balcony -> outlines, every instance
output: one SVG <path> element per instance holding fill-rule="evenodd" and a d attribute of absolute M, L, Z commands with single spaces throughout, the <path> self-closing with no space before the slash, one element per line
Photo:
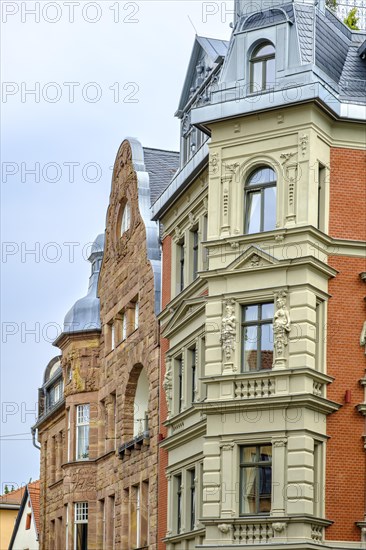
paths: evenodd
<path fill-rule="evenodd" d="M 205 521 L 206 527 L 206 545 L 209 540 L 212 546 L 217 545 L 231 546 L 258 545 L 263 545 L 267 544 L 274 548 L 281 547 L 287 543 L 296 543 L 302 546 L 302 544 L 324 544 L 324 529 L 333 522 L 311 516 L 304 515 L 294 517 L 288 516 L 284 517 L 258 516 L 235 518 L 225 520 Z"/>
<path fill-rule="evenodd" d="M 143 446 L 147 447 L 150 443 L 150 434 L 148 426 L 148 418 L 138 419 L 140 424 L 138 434 L 132 439 L 122 444 L 118 449 L 119 456 L 122 460 L 126 455 L 130 455 L 133 450 L 139 451 Z"/>

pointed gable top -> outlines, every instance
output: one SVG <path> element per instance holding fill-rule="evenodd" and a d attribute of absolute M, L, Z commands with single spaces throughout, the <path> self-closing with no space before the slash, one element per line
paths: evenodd
<path fill-rule="evenodd" d="M 183 111 L 194 89 L 198 89 L 199 85 L 203 82 L 205 78 L 218 62 L 225 57 L 228 49 L 229 41 L 198 36 L 196 35 L 192 52 L 181 96 L 177 113 L 177 117 Z M 202 72 L 198 73 L 197 68 L 200 64 L 202 67 Z"/>

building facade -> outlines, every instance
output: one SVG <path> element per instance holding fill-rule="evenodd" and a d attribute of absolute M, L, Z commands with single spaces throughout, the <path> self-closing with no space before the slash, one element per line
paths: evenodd
<path fill-rule="evenodd" d="M 33 429 L 39 440 L 41 455 L 41 470 L 40 549 L 93 550 L 120 548 L 157 548 L 158 393 L 159 367 L 159 335 L 156 314 L 160 305 L 161 256 L 159 242 L 159 225 L 150 219 L 151 204 L 170 181 L 178 166 L 178 153 L 144 148 L 133 138 L 123 141 L 116 157 L 105 234 L 99 235 L 92 246 L 90 255 L 91 273 L 87 296 L 77 301 L 65 317 L 63 332 L 54 343 L 62 352 L 47 365 L 42 387 L 39 391 L 39 419 Z"/>
<path fill-rule="evenodd" d="M 115 162 L 105 235 L 98 236 L 90 253 L 92 272 L 87 296 L 78 301 L 65 317 L 64 331 L 55 343 L 62 353 L 48 364 L 40 394 L 40 417 L 34 428 L 41 448 L 40 548 L 180 550 L 230 548 L 366 548 L 365 374 L 366 318 L 366 176 L 365 131 L 366 33 L 350 31 L 320 0 L 236 0 L 233 32 L 229 42 L 196 36 L 176 116 L 181 124 L 181 153 L 143 148 L 134 138 L 123 141 Z"/>
<path fill-rule="evenodd" d="M 161 324 L 161 429 L 164 439 L 160 446 L 159 547 L 176 550 L 258 547 L 283 548 L 357 548 L 366 547 L 365 512 L 365 352 L 366 186 L 365 123 L 365 33 L 349 31 L 322 2 L 275 0 L 236 1 L 236 17 L 230 43 L 215 49 L 215 43 L 197 37 L 178 113 L 182 121 L 182 140 L 186 142 L 194 131 L 205 135 L 189 159 L 182 146 L 182 169 L 153 207 L 153 216 L 163 224 L 163 280 Z M 215 64 L 209 56 L 216 49 Z"/>

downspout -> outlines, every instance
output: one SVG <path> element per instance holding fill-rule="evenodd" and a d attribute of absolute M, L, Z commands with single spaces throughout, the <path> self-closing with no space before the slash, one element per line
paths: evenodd
<path fill-rule="evenodd" d="M 38 445 L 37 444 L 35 439 L 36 433 L 36 429 L 37 428 L 33 427 L 31 429 L 32 436 L 32 440 L 33 446 L 39 450 L 41 450 L 41 447 Z"/>

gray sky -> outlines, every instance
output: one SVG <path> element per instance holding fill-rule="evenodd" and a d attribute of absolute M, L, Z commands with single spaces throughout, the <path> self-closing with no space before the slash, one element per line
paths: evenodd
<path fill-rule="evenodd" d="M 39 453 L 31 444 L 30 427 L 35 421 L 37 394 L 46 364 L 59 351 L 50 344 L 57 335 L 65 314 L 75 301 L 86 293 L 90 268 L 86 258 L 89 244 L 104 228 L 110 189 L 111 171 L 119 145 L 125 136 L 135 136 L 146 146 L 178 150 L 180 125 L 174 117 L 195 35 L 189 15 L 199 35 L 229 39 L 232 2 L 173 1 L 113 2 L 80 2 L 1 2 L 1 58 L 2 74 L 1 127 L 2 138 L 1 157 L 1 237 L 2 241 L 1 290 L 2 351 L 1 356 L 1 493 L 5 484 L 18 486 L 39 476 Z"/>

